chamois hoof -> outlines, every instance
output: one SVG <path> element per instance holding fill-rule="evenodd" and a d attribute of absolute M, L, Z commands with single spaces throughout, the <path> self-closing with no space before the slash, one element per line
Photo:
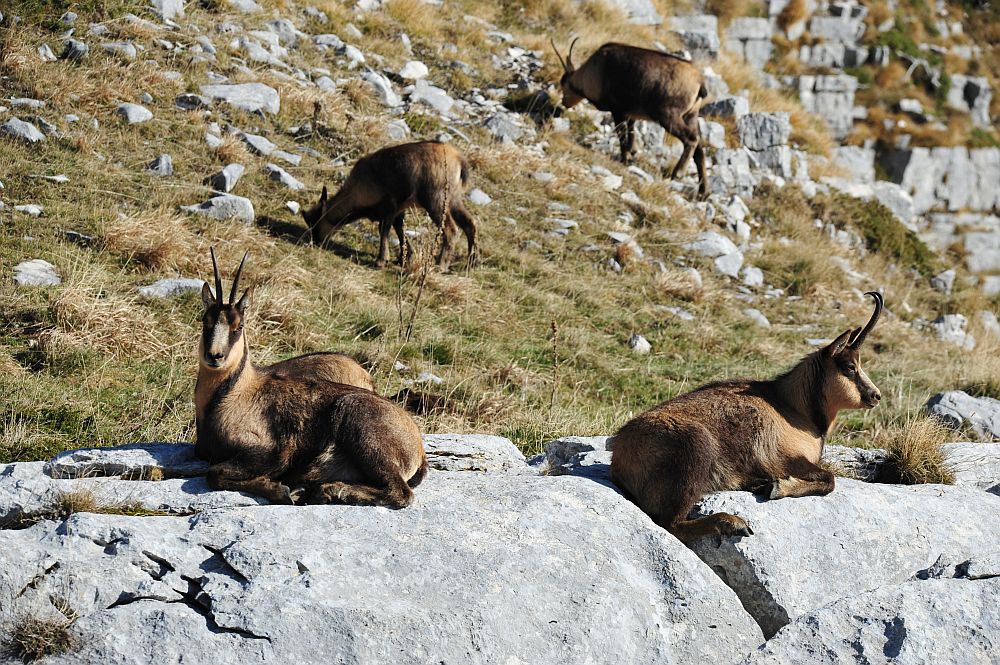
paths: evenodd
<path fill-rule="evenodd" d="M 776 484 L 774 480 L 756 479 L 749 482 L 747 486 L 750 492 L 757 496 L 766 498 L 770 498 Z"/>
<path fill-rule="evenodd" d="M 292 504 L 299 504 L 306 491 L 305 487 L 301 486 L 294 488 L 289 488 L 287 494 L 288 494 L 288 498 Z"/>
<path fill-rule="evenodd" d="M 719 534 L 723 536 L 740 537 L 745 537 L 753 535 L 753 531 L 746 521 L 742 518 L 738 516 L 724 513 L 717 514 L 718 520 L 716 525 Z"/>

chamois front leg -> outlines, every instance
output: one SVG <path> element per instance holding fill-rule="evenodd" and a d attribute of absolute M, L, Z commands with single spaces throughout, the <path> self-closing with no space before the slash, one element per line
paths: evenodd
<path fill-rule="evenodd" d="M 771 487 L 769 498 L 773 499 L 812 496 L 822 496 L 831 493 L 835 486 L 835 476 L 830 472 L 802 458 L 790 461 L 786 469 L 787 476 L 774 480 Z"/>
<path fill-rule="evenodd" d="M 294 492 L 287 486 L 271 479 L 268 474 L 262 474 L 259 469 L 251 468 L 237 460 L 229 460 L 212 466 L 207 475 L 207 481 L 211 489 L 243 492 L 262 497 L 273 503 L 282 504 L 294 504 L 303 490 L 298 489 Z"/>

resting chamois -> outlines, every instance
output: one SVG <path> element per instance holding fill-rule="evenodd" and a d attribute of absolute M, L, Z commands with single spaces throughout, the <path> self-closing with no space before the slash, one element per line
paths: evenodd
<path fill-rule="evenodd" d="M 235 274 L 228 305 L 222 300 L 222 284 L 213 250 L 215 295 L 206 281 L 201 292 L 205 310 L 199 346 L 199 371 L 195 390 L 197 455 L 213 464 L 207 476 L 211 488 L 253 493 L 279 503 L 319 503 L 338 502 L 362 505 L 384 505 L 401 508 L 411 504 L 413 491 L 428 471 L 420 431 L 410 416 L 398 406 L 366 389 L 329 381 L 325 368 L 313 375 L 309 356 L 261 368 L 251 362 L 244 328 L 245 314 L 252 297 L 252 286 L 236 301 L 245 256 Z"/>
<path fill-rule="evenodd" d="M 380 245 L 376 266 L 383 267 L 388 259 L 388 236 L 390 227 L 394 229 L 400 244 L 398 264 L 404 263 L 404 250 L 411 249 L 402 229 L 406 210 L 418 206 L 424 208 L 435 225 L 442 229 L 442 244 L 437 260 L 442 271 L 446 271 L 451 261 L 456 225 L 462 229 L 467 240 L 470 267 L 476 261 L 476 225 L 463 201 L 469 173 L 468 163 L 457 149 L 447 144 L 434 141 L 426 141 L 387 147 L 359 159 L 339 191 L 330 200 L 324 185 L 319 203 L 302 213 L 315 243 L 323 242 L 344 225 L 361 218 L 368 218 L 378 222 Z"/>
<path fill-rule="evenodd" d="M 571 59 L 575 38 L 564 61 L 553 41 L 549 40 L 564 70 L 560 83 L 563 94 L 563 104 L 568 110 L 586 98 L 599 110 L 612 113 L 621 147 L 621 161 L 628 164 L 634 153 L 634 120 L 649 120 L 657 123 L 684 144 L 684 150 L 671 175 L 674 180 L 681 174 L 693 153 L 699 177 L 699 196 L 705 197 L 707 190 L 704 151 L 700 144 L 699 112 L 708 94 L 702 74 L 691 62 L 662 52 L 618 43 L 604 43 L 577 69 Z"/>
<path fill-rule="evenodd" d="M 834 475 L 818 465 L 827 435 L 840 409 L 871 408 L 879 404 L 881 393 L 861 368 L 859 351 L 883 309 L 883 297 L 877 292 L 867 293 L 875 299 L 875 310 L 865 327 L 846 331 L 824 348 L 809 355 L 784 374 L 770 381 L 739 380 L 713 383 L 660 404 L 626 423 L 612 440 L 611 480 L 657 523 L 686 543 L 706 534 L 751 536 L 752 530 L 742 518 L 725 512 L 688 520 L 688 512 L 705 492 L 736 490 L 766 492 L 771 499 L 829 494 L 834 488 Z"/>

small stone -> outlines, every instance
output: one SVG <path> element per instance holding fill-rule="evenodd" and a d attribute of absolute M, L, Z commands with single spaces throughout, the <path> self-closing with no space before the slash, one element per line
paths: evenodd
<path fill-rule="evenodd" d="M 251 148 L 252 152 L 265 156 L 269 155 L 277 149 L 276 145 L 265 137 L 258 135 L 246 133 L 241 133 L 240 136 L 244 141 Z"/>
<path fill-rule="evenodd" d="M 750 265 L 743 267 L 740 274 L 744 285 L 753 288 L 763 286 L 764 282 L 763 271 L 759 268 Z"/>
<path fill-rule="evenodd" d="M 434 385 L 443 385 L 445 380 L 429 371 L 419 372 L 417 378 L 406 380 L 402 383 L 406 385 L 410 385 L 424 383 L 428 383 Z"/>
<path fill-rule="evenodd" d="M 65 43 L 63 52 L 60 57 L 63 59 L 73 61 L 79 61 L 85 58 L 89 53 L 89 47 L 84 43 L 74 39 L 68 39 Z"/>
<path fill-rule="evenodd" d="M 315 80 L 316 85 L 321 91 L 326 92 L 333 92 L 337 90 L 336 83 L 328 76 L 324 75 Z"/>
<path fill-rule="evenodd" d="M 488 132 L 497 140 L 504 143 L 513 143 L 523 136 L 524 130 L 522 125 L 508 114 L 504 113 L 499 113 L 489 117 L 484 123 L 484 125 Z"/>
<path fill-rule="evenodd" d="M 280 97 L 276 89 L 262 83 L 243 83 L 239 84 L 218 84 L 201 86 L 200 90 L 202 94 L 214 100 L 223 102 L 247 112 L 255 112 L 277 114 L 280 110 Z"/>
<path fill-rule="evenodd" d="M 489 204 L 493 201 L 491 197 L 479 188 L 473 188 L 468 194 L 469 201 L 474 204 L 484 206 Z"/>
<path fill-rule="evenodd" d="M 627 343 L 628 347 L 635 353 L 639 355 L 649 354 L 652 348 L 650 343 L 644 336 L 637 334 L 633 334 L 629 339 Z"/>
<path fill-rule="evenodd" d="M 43 62 L 50 62 L 55 61 L 58 59 L 48 44 L 43 43 L 42 45 L 38 47 L 37 51 L 39 55 Z"/>
<path fill-rule="evenodd" d="M 185 278 L 170 278 L 159 280 L 153 284 L 138 288 L 139 294 L 146 297 L 155 298 L 165 298 L 181 296 L 187 293 L 196 293 L 200 292 L 205 282 L 201 279 Z"/>
<path fill-rule="evenodd" d="M 553 173 L 545 171 L 537 171 L 532 174 L 532 178 L 538 181 L 546 184 L 554 182 L 556 180 L 556 176 Z"/>
<path fill-rule="evenodd" d="M 225 193 L 231 192 L 234 187 L 245 171 L 245 167 L 237 163 L 231 163 L 218 172 L 210 176 L 206 177 L 204 183 L 214 190 Z"/>
<path fill-rule="evenodd" d="M 415 85 L 413 90 L 410 95 L 410 99 L 411 103 L 421 102 L 429 106 L 442 115 L 446 115 L 455 103 L 453 98 L 442 89 L 429 84 L 426 80 L 418 80 Z"/>
<path fill-rule="evenodd" d="M 390 140 L 397 141 L 401 141 L 407 138 L 410 134 L 410 129 L 405 120 L 399 118 L 389 121 L 386 125 L 386 133 Z"/>
<path fill-rule="evenodd" d="M 148 165 L 148 170 L 158 176 L 165 177 L 173 175 L 173 164 L 171 156 L 168 154 L 161 154 Z"/>
<path fill-rule="evenodd" d="M 107 52 L 121 57 L 128 60 L 136 60 L 138 53 L 136 47 L 132 44 L 128 42 L 118 42 L 114 43 L 108 43 L 102 44 L 102 48 Z"/>
<path fill-rule="evenodd" d="M 956 271 L 953 269 L 948 269 L 931 278 L 930 283 L 931 287 L 937 291 L 946 295 L 951 293 L 956 276 Z"/>
<path fill-rule="evenodd" d="M 153 119 L 153 113 L 141 105 L 129 103 L 124 103 L 117 106 L 116 113 L 123 118 L 130 124 L 136 124 L 145 122 Z"/>
<path fill-rule="evenodd" d="M 293 190 L 300 190 L 305 189 L 305 185 L 279 166 L 271 163 L 265 164 L 265 171 L 269 176 L 272 181 L 278 182 Z"/>
<path fill-rule="evenodd" d="M 246 198 L 228 194 L 224 194 L 209 199 L 203 203 L 181 207 L 182 210 L 207 216 L 214 219 L 226 220 L 234 218 L 247 224 L 252 224 L 255 218 L 255 212 L 251 201 Z"/>
<path fill-rule="evenodd" d="M 758 326 L 762 328 L 770 328 L 771 324 L 764 314 L 755 308 L 743 308 L 743 314 L 753 321 Z"/>
<path fill-rule="evenodd" d="M 54 265 L 42 259 L 34 259 L 19 263 L 14 269 L 14 278 L 18 285 L 25 286 L 53 286 L 61 284 L 61 279 L 57 273 Z"/>
<path fill-rule="evenodd" d="M 373 71 L 368 71 L 363 74 L 361 78 L 370 85 L 376 96 L 380 100 L 382 104 L 388 107 L 397 107 L 402 105 L 402 100 L 399 96 L 393 89 L 391 83 L 385 76 Z"/>
<path fill-rule="evenodd" d="M 175 105 L 180 108 L 186 110 L 195 110 L 208 108 L 212 102 L 210 98 L 192 93 L 185 93 L 175 97 Z"/>
<path fill-rule="evenodd" d="M 68 11 L 61 15 L 59 21 L 66 26 L 73 26 L 78 18 L 77 14 L 71 11 Z"/>
<path fill-rule="evenodd" d="M 295 215 L 299 214 L 301 209 L 301 205 L 296 201 L 286 201 L 285 205 L 287 209 Z"/>
<path fill-rule="evenodd" d="M 36 126 L 13 116 L 0 126 L 0 133 L 13 138 L 18 139 L 30 144 L 40 142 L 45 140 L 45 136 Z"/>
<path fill-rule="evenodd" d="M 419 61 L 409 61 L 399 70 L 399 76 L 404 79 L 414 81 L 425 78 L 429 75 L 429 71 L 426 65 Z"/>
<path fill-rule="evenodd" d="M 152 95 L 147 92 L 143 92 L 139 97 L 139 101 L 145 104 L 152 104 L 155 100 Z"/>
<path fill-rule="evenodd" d="M 949 314 L 940 316 L 935 320 L 929 324 L 931 329 L 935 331 L 939 339 L 943 341 L 960 347 L 966 350 L 973 350 L 976 345 L 975 339 L 970 334 L 966 332 L 967 320 L 965 316 L 960 314 Z"/>
<path fill-rule="evenodd" d="M 35 204 L 25 204 L 23 205 L 18 205 L 14 206 L 14 210 L 28 215 L 32 217 L 39 217 L 44 212 L 44 208 L 42 206 Z"/>
<path fill-rule="evenodd" d="M 161 16 L 163 20 L 168 21 L 184 15 L 184 0 L 150 0 L 152 6 L 157 13 Z"/>

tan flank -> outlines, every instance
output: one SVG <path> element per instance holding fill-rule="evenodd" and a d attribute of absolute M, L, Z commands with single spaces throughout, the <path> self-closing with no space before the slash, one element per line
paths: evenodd
<path fill-rule="evenodd" d="M 223 301 L 221 280 L 213 251 L 215 294 L 206 282 L 201 293 L 205 308 L 198 352 L 199 370 L 195 391 L 197 455 L 213 464 L 207 478 L 213 488 L 249 492 L 280 503 L 339 503 L 404 507 L 412 503 L 413 491 L 426 474 L 427 464 L 420 433 L 412 418 L 395 404 L 373 393 L 367 372 L 363 388 L 329 380 L 336 364 L 309 355 L 261 368 L 250 362 L 244 315 L 252 297 L 252 286 L 236 299 L 246 255 L 235 274 L 228 305 Z"/>
<path fill-rule="evenodd" d="M 612 113 L 620 143 L 622 163 L 628 163 L 634 154 L 634 124 L 636 120 L 649 120 L 657 123 L 684 144 L 684 150 L 670 176 L 675 179 L 681 174 L 693 153 L 699 177 L 699 195 L 704 196 L 707 192 L 704 151 L 700 144 L 699 111 L 707 96 L 702 73 L 691 62 L 661 52 L 618 43 L 604 43 L 577 69 L 572 60 L 574 40 L 564 61 L 552 41 L 564 70 L 560 83 L 563 94 L 563 105 L 569 109 L 586 99 L 599 110 Z"/>
<path fill-rule="evenodd" d="M 834 489 L 834 475 L 819 466 L 824 442 L 840 409 L 872 408 L 882 399 L 879 391 L 861 368 L 859 353 L 864 340 L 877 321 L 883 305 L 881 294 L 869 292 L 877 305 L 866 327 L 846 331 L 824 348 L 809 355 L 784 374 L 770 381 L 737 380 L 710 384 L 658 405 L 626 423 L 613 438 L 612 480 L 656 522 L 686 542 L 707 534 L 752 535 L 752 531 L 742 518 L 724 512 L 690 520 L 687 513 L 705 492 L 732 490 L 764 491 L 771 499 L 826 494 Z"/>
<path fill-rule="evenodd" d="M 476 257 L 476 225 L 464 203 L 464 195 L 468 182 L 468 163 L 459 151 L 450 145 L 434 141 L 424 141 L 383 148 L 358 160 L 342 187 L 333 197 L 328 199 L 325 186 L 317 204 L 301 213 L 312 233 L 314 242 L 323 242 L 344 225 L 362 218 L 372 219 L 379 224 L 380 247 L 376 266 L 383 267 L 388 259 L 388 238 L 390 227 L 395 230 L 400 245 L 398 261 L 401 266 L 404 261 L 404 252 L 410 248 L 403 231 L 406 209 L 420 207 L 427 211 L 433 223 L 442 230 L 442 243 L 438 259 L 440 269 L 446 271 L 452 258 L 454 237 L 459 226 L 464 232 L 468 246 L 468 265 L 474 264 Z"/>

